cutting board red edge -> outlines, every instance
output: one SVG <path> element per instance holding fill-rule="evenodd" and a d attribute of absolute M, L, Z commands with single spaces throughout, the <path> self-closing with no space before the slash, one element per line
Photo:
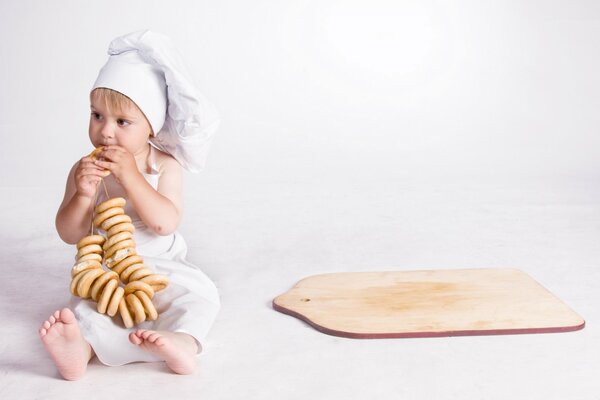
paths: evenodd
<path fill-rule="evenodd" d="M 423 338 L 436 337 L 469 336 L 500 335 L 527 334 L 552 333 L 570 332 L 580 330 L 585 327 L 585 321 L 578 325 L 568 326 L 537 328 L 505 329 L 489 330 L 474 330 L 452 331 L 416 332 L 392 333 L 361 333 L 340 331 L 332 329 L 319 325 L 303 315 L 294 311 L 288 309 L 277 304 L 275 298 L 272 303 L 274 309 L 282 313 L 290 315 L 304 321 L 319 331 L 329 335 L 357 339 L 373 339 L 396 338 Z"/>

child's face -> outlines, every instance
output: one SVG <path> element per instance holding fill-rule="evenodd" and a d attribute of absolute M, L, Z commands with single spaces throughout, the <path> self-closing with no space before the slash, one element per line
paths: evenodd
<path fill-rule="evenodd" d="M 151 128 L 143 113 L 133 104 L 119 111 L 109 108 L 103 103 L 92 98 L 91 103 L 91 113 L 89 127 L 89 136 L 92 143 L 95 147 L 103 145 L 117 145 L 122 147 L 134 155 L 144 150 L 147 144 L 151 132 Z"/>

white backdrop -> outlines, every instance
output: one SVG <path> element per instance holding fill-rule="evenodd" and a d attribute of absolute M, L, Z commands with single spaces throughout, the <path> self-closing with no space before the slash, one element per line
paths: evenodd
<path fill-rule="evenodd" d="M 189 246 L 188 259 L 215 280 L 223 302 L 198 374 L 190 379 L 177 379 L 177 398 L 236 399 L 490 399 L 598 399 L 600 360 L 600 244 L 599 127 L 600 112 L 600 0 L 562 0 L 435 1 L 429 0 L 196 0 L 152 1 L 0 0 L 0 227 L 0 265 L 5 267 L 0 285 L 0 314 L 8 323 L 0 324 L 0 392 L 4 398 L 44 397 L 50 399 L 114 396 L 115 373 L 152 383 L 119 387 L 120 398 L 172 398 L 175 378 L 160 365 L 139 363 L 113 369 L 92 362 L 86 379 L 69 386 L 60 381 L 34 329 L 66 300 L 73 247 L 61 242 L 52 225 L 70 166 L 92 148 L 87 136 L 89 90 L 107 57 L 106 48 L 113 37 L 146 27 L 170 35 L 188 61 L 199 87 L 223 115 L 204 173 L 187 176 L 182 233 Z M 272 311 L 271 300 L 308 275 L 339 272 L 496 267 L 523 269 L 586 319 L 586 329 L 568 334 L 359 341 L 328 336 L 291 317 Z M 36 287 L 35 297 L 22 287 Z"/>
<path fill-rule="evenodd" d="M 0 176 L 2 185 L 62 185 L 71 164 L 91 149 L 87 136 L 88 92 L 105 60 L 107 45 L 113 37 L 147 27 L 171 36 L 189 63 L 200 88 L 222 114 L 222 126 L 214 141 L 207 169 L 225 179 L 304 181 L 317 180 L 390 181 L 409 179 L 511 179 L 526 177 L 574 178 L 595 176 L 600 169 L 598 128 L 600 99 L 600 2 L 580 1 L 440 1 L 422 0 L 318 1 L 238 0 L 214 1 L 106 1 L 100 2 L 40 1 L 0 2 L 1 85 L 0 120 Z"/>

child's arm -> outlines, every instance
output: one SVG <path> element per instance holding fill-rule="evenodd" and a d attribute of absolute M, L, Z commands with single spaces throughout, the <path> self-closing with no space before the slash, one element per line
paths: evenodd
<path fill-rule="evenodd" d="M 94 165 L 92 160 L 88 157 L 84 157 L 73 166 L 67 179 L 65 194 L 62 202 L 57 213 L 55 223 L 57 231 L 62 240 L 70 244 L 75 244 L 84 236 L 88 234 L 91 228 L 91 223 L 94 199 L 98 185 L 105 174 L 103 170 Z"/>
<path fill-rule="evenodd" d="M 181 197 L 182 187 L 182 172 L 181 167 L 177 161 L 171 157 L 165 157 L 159 164 L 160 181 L 156 190 L 148 183 L 138 169 L 133 155 L 120 146 L 107 146 L 101 156 L 109 161 L 98 160 L 94 163 L 99 167 L 109 169 L 125 190 L 130 201 L 144 223 L 157 234 L 166 235 L 173 233 L 178 227 L 181 217 L 182 201 Z"/>

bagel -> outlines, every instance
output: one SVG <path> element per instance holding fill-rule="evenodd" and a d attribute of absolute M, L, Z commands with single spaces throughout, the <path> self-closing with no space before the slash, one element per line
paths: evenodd
<path fill-rule="evenodd" d="M 121 249 L 116 251 L 116 252 L 111 258 L 105 259 L 105 263 L 108 267 L 112 269 L 112 266 L 131 255 L 133 255 L 137 254 L 135 248 L 129 247 L 130 248 Z"/>
<path fill-rule="evenodd" d="M 125 327 L 130 328 L 134 326 L 134 323 L 130 312 L 127 306 L 125 298 L 121 298 L 118 308 L 123 321 Z"/>
<path fill-rule="evenodd" d="M 70 286 L 70 290 L 73 295 L 82 297 L 84 297 L 79 294 L 78 290 L 80 281 L 92 270 L 101 271 L 102 273 L 103 269 L 101 268 L 89 268 L 80 272 L 73 276 Z"/>
<path fill-rule="evenodd" d="M 100 234 L 91 234 L 78 241 L 75 265 L 71 269 L 71 278 L 70 290 L 73 295 L 96 302 L 96 308 L 98 312 L 112 317 L 119 313 L 125 327 L 130 328 L 147 320 L 157 320 L 158 313 L 152 301 L 155 293 L 169 285 L 167 276 L 154 274 L 144 263 L 143 258 L 137 254 L 133 233 L 135 229 L 131 219 L 123 210 L 127 200 L 119 197 L 104 201 L 94 208 L 95 214 L 92 218 L 92 231 L 96 227 L 106 232 L 106 237 Z M 104 266 L 111 269 L 107 271 Z"/>
<path fill-rule="evenodd" d="M 121 207 L 114 207 L 106 210 L 96 216 L 93 221 L 94 226 L 99 227 L 101 226 L 103 222 L 107 220 L 109 218 L 118 215 L 125 214 L 124 209 Z"/>
<path fill-rule="evenodd" d="M 72 267 L 71 272 L 71 277 L 73 277 L 78 274 L 90 269 L 101 269 L 102 267 L 101 263 L 99 261 L 95 260 L 83 260 L 85 261 L 80 261 Z"/>
<path fill-rule="evenodd" d="M 105 287 L 110 281 L 114 280 L 118 282 L 119 276 L 115 273 L 111 271 L 104 273 L 98 278 L 94 282 L 91 287 L 90 296 L 94 301 L 98 301 L 100 294 L 104 292 Z"/>
<path fill-rule="evenodd" d="M 94 268 L 96 269 L 91 269 L 86 271 L 82 274 L 80 274 L 81 278 L 77 282 L 76 290 L 79 296 L 85 299 L 90 298 L 90 291 L 91 287 L 95 280 L 105 273 L 104 269 L 100 269 Z"/>
<path fill-rule="evenodd" d="M 152 271 L 147 268 L 143 268 L 135 271 L 129 276 L 128 280 L 131 281 L 140 281 L 144 278 L 148 276 L 154 275 Z"/>
<path fill-rule="evenodd" d="M 109 248 L 105 250 L 105 257 L 106 259 L 110 259 L 117 251 L 121 250 L 125 250 L 136 247 L 135 246 L 135 241 L 132 239 L 126 239 L 115 244 Z"/>
<path fill-rule="evenodd" d="M 143 258 L 137 255 L 132 255 L 119 262 L 111 268 L 114 271 L 118 274 L 121 275 L 124 270 L 128 267 L 134 264 L 142 264 L 143 262 Z"/>
<path fill-rule="evenodd" d="M 118 224 L 125 223 L 131 223 L 132 221 L 130 217 L 128 215 L 124 214 L 119 214 L 121 215 L 116 215 L 105 220 L 101 225 L 102 230 L 107 231 L 113 226 Z"/>
<path fill-rule="evenodd" d="M 98 156 L 103 150 L 104 152 L 104 146 L 100 146 L 96 148 L 87 156 L 91 159 L 95 161 L 98 160 Z"/>
<path fill-rule="evenodd" d="M 107 240 L 105 242 L 102 246 L 105 251 L 112 246 L 117 243 L 127 239 L 131 239 L 134 237 L 133 236 L 132 232 L 127 231 L 123 231 L 113 235 Z"/>
<path fill-rule="evenodd" d="M 98 155 L 105 150 L 104 146 L 101 146 L 96 148 L 87 156 L 94 161 L 99 160 Z M 107 169 L 104 169 L 104 171 L 105 177 L 109 175 L 110 175 L 111 172 Z"/>
<path fill-rule="evenodd" d="M 136 230 L 133 224 L 128 222 L 124 222 L 113 226 L 106 232 L 109 238 L 110 237 L 121 232 L 128 232 L 132 233 Z"/>
<path fill-rule="evenodd" d="M 110 208 L 117 207 L 124 207 L 126 203 L 125 199 L 121 197 L 116 197 L 118 198 L 112 198 L 101 203 L 95 207 L 95 213 L 99 214 L 105 211 Z"/>
<path fill-rule="evenodd" d="M 131 265 L 124 270 L 122 272 L 120 276 L 124 283 L 128 283 L 131 281 L 130 277 L 136 272 L 142 270 L 140 271 L 146 270 L 145 265 L 141 263 L 139 264 L 135 264 Z"/>
<path fill-rule="evenodd" d="M 145 321 L 146 314 L 142 303 L 138 297 L 134 294 L 130 294 L 125 297 L 129 309 L 132 313 L 136 324 L 139 324 Z"/>
<path fill-rule="evenodd" d="M 154 291 L 151 287 L 151 286 L 146 283 L 138 281 L 128 283 L 125 287 L 125 295 L 128 295 L 135 292 L 139 291 L 143 292 L 148 295 L 149 298 L 152 298 L 154 295 Z"/>
<path fill-rule="evenodd" d="M 147 283 L 152 287 L 155 292 L 161 291 L 167 287 L 169 283 L 169 279 L 165 276 L 163 275 L 153 274 L 140 279 L 140 281 Z"/>
<path fill-rule="evenodd" d="M 151 300 L 151 296 L 149 296 L 146 292 L 142 291 L 135 291 L 135 295 L 141 302 L 146 313 L 147 319 L 152 321 L 158 319 L 158 313 L 154 305 Z"/>
<path fill-rule="evenodd" d="M 120 298 L 115 298 L 114 294 L 119 288 L 118 278 L 116 279 L 111 279 L 107 282 L 103 288 L 98 301 L 97 307 L 97 311 L 102 314 L 107 313 L 107 309 L 109 308 L 109 304 L 113 301 L 120 301 Z"/>
<path fill-rule="evenodd" d="M 106 310 L 107 315 L 111 316 L 112 317 L 116 314 L 119 309 L 119 305 L 124 295 L 124 289 L 120 286 L 115 289 L 115 290 L 111 297 L 110 301 Z"/>
<path fill-rule="evenodd" d="M 78 250 L 88 245 L 93 244 L 101 245 L 105 242 L 105 238 L 101 235 L 88 235 L 90 236 L 86 236 L 79 241 L 76 246 Z"/>
<path fill-rule="evenodd" d="M 98 253 L 89 253 L 77 258 L 77 262 L 92 260 L 93 260 L 101 262 L 102 260 L 102 255 Z"/>
<path fill-rule="evenodd" d="M 102 252 L 102 247 L 99 246 L 101 245 L 95 244 L 90 244 L 79 249 L 76 255 L 76 259 L 78 259 L 83 256 L 87 255 L 91 253 L 101 254 Z"/>

